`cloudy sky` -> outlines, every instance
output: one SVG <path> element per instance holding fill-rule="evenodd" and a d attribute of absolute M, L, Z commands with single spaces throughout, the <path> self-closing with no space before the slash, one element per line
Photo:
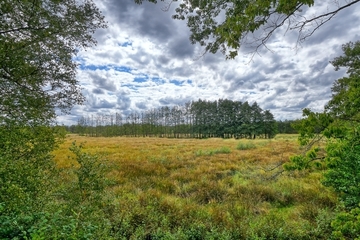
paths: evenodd
<path fill-rule="evenodd" d="M 285 33 L 286 28 L 281 29 L 275 33 L 268 43 L 269 50 L 263 48 L 255 55 L 248 54 L 249 49 L 243 48 L 235 60 L 225 60 L 225 55 L 208 53 L 201 57 L 203 50 L 199 45 L 192 45 L 189 40 L 190 33 L 184 21 L 174 20 L 170 17 L 174 12 L 175 4 L 166 12 L 162 11 L 166 3 L 151 4 L 146 2 L 138 6 L 131 0 L 96 0 L 97 4 L 105 16 L 108 25 L 107 29 L 97 31 L 95 35 L 98 42 L 97 46 L 79 53 L 76 59 L 80 64 L 77 76 L 83 88 L 83 93 L 87 100 L 84 105 L 74 107 L 70 115 L 60 115 L 57 120 L 61 124 L 75 124 L 80 116 L 88 116 L 98 114 L 121 113 L 125 115 L 133 111 L 138 111 L 165 106 L 181 105 L 188 101 L 200 99 L 211 100 L 222 98 L 252 103 L 256 101 L 262 109 L 269 109 L 278 120 L 301 118 L 301 110 L 306 107 L 319 112 L 331 97 L 331 88 L 333 81 L 345 75 L 344 71 L 335 72 L 329 61 L 342 54 L 341 45 L 347 42 L 360 40 L 360 2 L 342 11 L 317 31 L 300 46 L 296 44 L 297 32 L 293 31 Z M 334 0 L 324 0 L 315 8 L 302 10 L 310 17 L 316 12 L 321 13 L 336 6 Z M 339 0 L 339 4 L 346 3 Z"/>

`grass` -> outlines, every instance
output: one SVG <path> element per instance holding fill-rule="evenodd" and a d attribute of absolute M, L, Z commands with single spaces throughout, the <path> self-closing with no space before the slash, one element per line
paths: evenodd
<path fill-rule="evenodd" d="M 280 169 L 268 170 L 288 160 L 289 156 L 300 152 L 295 135 L 281 135 L 271 140 L 260 139 L 256 140 L 214 139 L 199 140 L 193 139 L 139 138 L 93 138 L 69 135 L 64 143 L 54 154 L 59 168 L 71 168 L 73 164 L 67 156 L 72 154 L 67 150 L 73 141 L 86 142 L 84 148 L 86 152 L 102 155 L 111 167 L 107 174 L 110 184 L 107 188 L 105 197 L 111 204 L 111 213 L 107 216 L 111 219 L 112 229 L 111 235 L 118 239 L 314 239 L 327 239 L 331 220 L 336 202 L 335 196 L 327 189 L 321 185 L 321 172 L 296 172 L 280 174 L 277 178 L 272 178 Z"/>
<path fill-rule="evenodd" d="M 250 142 L 240 142 L 237 146 L 236 148 L 239 150 L 244 150 L 255 149 L 257 147 L 254 143 Z"/>
<path fill-rule="evenodd" d="M 215 154 L 229 154 L 231 151 L 229 147 L 222 147 L 217 149 L 203 150 L 197 150 L 195 154 L 197 156 L 211 156 Z"/>

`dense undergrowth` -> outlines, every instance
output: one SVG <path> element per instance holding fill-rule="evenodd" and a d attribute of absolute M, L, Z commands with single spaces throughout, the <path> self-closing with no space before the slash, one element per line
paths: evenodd
<path fill-rule="evenodd" d="M 60 149 L 54 152 L 56 163 L 62 177 L 58 180 L 56 193 L 58 194 L 52 207 L 56 206 L 58 215 L 44 216 L 33 236 L 58 236 L 53 239 L 144 239 L 329 239 L 332 235 L 331 221 L 334 220 L 337 202 L 335 195 L 321 184 L 323 170 L 282 172 L 281 163 L 288 161 L 288 157 L 301 151 L 294 135 L 280 135 L 272 140 L 196 139 L 120 138 L 88 138 L 70 134 Z M 75 141 L 85 143 L 82 149 L 71 143 Z"/>

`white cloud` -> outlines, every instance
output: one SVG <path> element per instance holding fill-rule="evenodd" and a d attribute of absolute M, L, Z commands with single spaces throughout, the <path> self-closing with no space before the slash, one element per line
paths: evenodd
<path fill-rule="evenodd" d="M 297 32 L 285 32 L 285 28 L 276 33 L 266 46 L 271 50 L 261 49 L 255 57 L 245 54 L 248 50 L 243 48 L 236 60 L 226 60 L 222 54 L 208 54 L 199 58 L 202 52 L 199 46 L 190 44 L 188 39 L 190 34 L 185 22 L 171 19 L 173 8 L 166 13 L 161 10 L 163 3 L 137 5 L 131 0 L 122 1 L 108 0 L 97 2 L 110 26 L 106 29 L 97 31 L 95 35 L 98 40 L 98 46 L 80 52 L 77 58 L 81 66 L 77 76 L 83 88 L 83 92 L 87 100 L 84 106 L 76 106 L 70 115 L 63 115 L 58 118 L 60 123 L 75 124 L 78 117 L 99 113 L 140 111 L 165 105 L 181 104 L 187 101 L 201 99 L 212 100 L 223 98 L 242 101 L 257 102 L 262 109 L 270 109 L 277 119 L 292 119 L 301 117 L 301 109 L 307 107 L 320 111 L 331 96 L 331 86 L 334 80 L 344 75 L 344 71 L 335 72 L 329 61 L 341 54 L 341 44 L 359 39 L 360 25 L 356 24 L 360 17 L 360 3 L 340 13 L 317 31 L 306 41 L 296 48 Z M 333 1 L 329 0 L 320 2 L 324 9 Z M 311 17 L 315 8 L 303 9 Z"/>

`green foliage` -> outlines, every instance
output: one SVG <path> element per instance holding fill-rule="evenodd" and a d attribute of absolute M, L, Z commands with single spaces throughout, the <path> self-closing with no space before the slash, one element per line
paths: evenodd
<path fill-rule="evenodd" d="M 47 1 L 43 0 L 31 1 L 22 1 L 2 0 L 0 7 L 0 86 L 1 91 L 0 106 L 0 123 L 11 121 L 27 124 L 36 122 L 40 123 L 49 121 L 55 117 L 55 107 L 67 112 L 73 105 L 83 101 L 78 81 L 75 76 L 77 64 L 73 60 L 79 49 L 88 47 L 96 43 L 92 35 L 96 29 L 105 27 L 104 18 L 92 1 Z"/>
<path fill-rule="evenodd" d="M 289 158 L 289 162 L 285 163 L 283 166 L 284 169 L 288 171 L 311 169 L 315 169 L 324 168 L 324 165 L 322 161 L 325 157 L 318 157 L 318 153 L 321 149 L 318 147 L 313 147 L 311 150 L 307 151 L 305 155 L 298 155 L 292 156 Z"/>
<path fill-rule="evenodd" d="M 300 120 L 283 120 L 285 121 L 280 120 L 276 122 L 277 124 L 278 130 L 276 131 L 280 134 L 296 134 L 298 133 L 296 129 L 292 126 L 297 122 Z"/>
<path fill-rule="evenodd" d="M 54 197 L 47 204 L 45 210 L 35 224 L 28 231 L 33 239 L 46 239 L 50 236 L 55 239 L 98 239 L 105 235 L 109 235 L 109 228 L 110 224 L 104 212 L 106 208 L 111 207 L 104 198 L 105 188 L 108 182 L 105 174 L 109 168 L 106 165 L 106 161 L 100 159 L 97 155 L 93 155 L 83 152 L 83 145 L 77 146 L 74 142 L 70 148 L 71 152 L 75 155 L 73 158 L 80 166 L 74 167 L 60 171 L 60 176 L 68 176 L 66 182 L 58 178 L 56 183 L 62 183 L 54 189 Z"/>
<path fill-rule="evenodd" d="M 242 142 L 238 143 L 238 144 L 236 148 L 239 150 L 243 150 L 256 149 L 257 147 L 254 143 L 248 142 Z"/>
<path fill-rule="evenodd" d="M 304 118 L 300 121 L 295 122 L 292 126 L 298 131 L 299 135 L 299 141 L 301 146 L 309 144 L 311 145 L 315 142 L 321 139 L 323 133 L 326 129 L 333 121 L 332 117 L 327 113 L 326 112 L 322 113 L 315 113 L 313 112 L 309 109 L 305 108 L 304 110 L 303 108 L 303 116 Z"/>
<path fill-rule="evenodd" d="M 360 202 L 360 174 L 359 176 L 360 168 L 360 138 L 357 136 L 352 138 L 344 140 L 333 141 L 327 145 L 327 151 L 328 155 L 327 159 L 328 167 L 329 169 L 325 175 L 324 183 L 326 186 L 330 186 L 334 188 L 336 192 L 338 192 L 340 197 L 347 208 L 353 208 L 358 206 Z M 358 129 L 360 131 L 360 125 Z"/>
<path fill-rule="evenodd" d="M 73 200 L 81 201 L 74 204 L 80 204 L 85 201 L 91 198 L 93 204 L 94 204 L 94 200 L 102 202 L 101 201 L 104 191 L 107 184 L 107 179 L 105 178 L 105 174 L 108 168 L 104 159 L 100 159 L 97 155 L 93 155 L 86 153 L 82 152 L 83 145 L 77 146 L 75 142 L 73 142 L 71 148 L 70 146 L 70 151 L 75 154 L 75 159 L 80 166 L 77 168 L 73 169 L 74 173 L 77 179 L 77 185 L 73 184 L 73 192 L 78 197 L 72 197 Z"/>
<path fill-rule="evenodd" d="M 360 207 L 355 207 L 357 208 L 353 208 L 350 212 L 341 212 L 331 224 L 334 230 L 333 233 L 334 238 L 339 239 L 350 239 L 359 240 L 360 238 Z"/>
<path fill-rule="evenodd" d="M 331 62 L 335 67 L 336 71 L 342 67 L 346 67 L 348 76 L 336 80 L 333 86 L 332 91 L 333 93 L 332 98 L 326 106 L 325 109 L 332 113 L 335 117 L 348 121 L 358 121 L 360 118 L 360 114 L 358 110 L 360 107 L 359 93 L 360 91 L 359 81 L 360 73 L 360 62 L 359 58 L 360 54 L 360 41 L 354 42 L 356 43 L 351 42 L 344 44 L 342 48 L 345 55 L 336 58 Z"/>
<path fill-rule="evenodd" d="M 63 128 L 58 128 L 41 126 L 33 127 L 13 126 L 0 126 L 0 149 L 0 158 L 0 239 L 48 239 L 50 235 L 54 239 L 81 239 L 98 238 L 108 230 L 106 217 L 104 216 L 103 209 L 106 205 L 103 199 L 103 195 L 107 182 L 105 175 L 107 168 L 104 161 L 100 162 L 99 157 L 83 153 L 80 148 L 74 144 L 71 149 L 75 155 L 75 160 L 79 163 L 79 167 L 62 172 L 56 168 L 50 151 L 54 149 L 64 136 Z M 64 175 L 73 177 L 71 181 L 60 180 Z"/>
<path fill-rule="evenodd" d="M 360 183 L 360 122 L 359 124 L 360 117 L 359 113 L 360 105 L 359 97 L 360 91 L 359 85 L 360 73 L 360 42 L 353 43 L 351 42 L 343 45 L 344 55 L 336 58 L 332 63 L 337 71 L 342 67 L 346 67 L 349 76 L 336 80 L 332 89 L 333 94 L 332 98 L 326 106 L 324 113 L 316 113 L 312 112 L 308 109 L 303 109 L 303 116 L 307 117 L 293 126 L 300 132 L 299 140 L 302 145 L 308 145 L 306 154 L 292 157 L 289 162 L 284 165 L 284 169 L 289 170 L 298 170 L 309 169 L 314 159 L 321 167 L 325 162 L 327 170 L 324 175 L 323 184 L 333 189 L 338 195 L 344 208 L 338 214 L 332 224 L 333 230 L 333 235 L 338 239 L 352 239 L 359 236 L 359 225 Z M 313 147 L 315 143 L 322 144 L 321 140 L 326 137 L 325 154 L 319 159 L 324 161 L 318 162 L 318 149 Z"/>
<path fill-rule="evenodd" d="M 42 126 L 30 127 L 25 127 L 13 125 L 11 126 L 0 126 L 0 182 L 0 203 L 5 203 L 5 211 L 14 213 L 21 212 L 32 209 L 36 209 L 43 204 L 41 200 L 42 196 L 46 195 L 51 185 L 51 179 L 54 172 L 54 165 L 50 152 L 58 143 L 64 135 L 59 134 L 54 128 Z"/>
<path fill-rule="evenodd" d="M 123 119 L 122 114 L 118 113 L 114 115 L 99 115 L 95 117 L 81 117 L 78 122 L 78 126 L 70 126 L 68 129 L 75 133 L 92 136 L 131 136 L 135 137 L 142 136 L 153 136 L 177 138 L 200 138 L 202 139 L 211 137 L 232 138 L 274 138 L 277 133 L 277 124 L 272 113 L 268 110 L 263 111 L 255 101 L 251 106 L 248 102 L 234 101 L 226 99 L 221 99 L 214 101 L 205 101 L 200 99 L 197 101 L 187 102 L 184 106 L 164 107 L 148 110 L 140 113 L 136 112 L 131 113 Z"/>
<path fill-rule="evenodd" d="M 31 227 L 35 225 L 42 212 L 46 206 L 49 198 L 51 200 L 52 189 L 54 189 L 54 180 L 57 173 L 50 151 L 55 148 L 64 136 L 62 132 L 55 128 L 43 126 L 21 126 L 13 124 L 0 126 L 0 203 L 1 207 L 0 216 L 0 238 L 14 238 L 18 236 L 27 236 Z"/>
<path fill-rule="evenodd" d="M 264 46 L 274 33 L 284 25 L 287 25 L 286 29 L 299 31 L 298 41 L 300 42 L 311 36 L 321 25 L 315 23 L 319 21 L 326 22 L 330 20 L 340 11 L 358 2 L 359 1 L 353 1 L 341 6 L 339 5 L 337 9 L 326 12 L 313 16 L 310 20 L 305 14 L 304 9 L 317 7 L 314 0 L 268 0 L 264 1 L 234 0 L 209 0 L 205 1 L 193 0 L 184 0 L 179 4 L 175 10 L 174 19 L 186 20 L 191 33 L 190 40 L 192 44 L 197 43 L 204 47 L 206 52 L 215 53 L 219 51 L 225 55 L 228 60 L 236 57 L 241 46 L 245 45 L 255 53 L 260 47 Z M 136 3 L 141 4 L 144 0 L 134 0 Z M 155 4 L 158 0 L 146 0 Z"/>
<path fill-rule="evenodd" d="M 94 229 L 92 222 L 87 220 L 92 212 L 74 210 L 67 212 L 70 201 L 66 202 L 62 199 L 57 199 L 59 178 L 59 172 L 56 166 L 51 153 L 65 136 L 64 128 L 50 126 L 55 116 L 55 107 L 65 112 L 74 105 L 83 101 L 78 81 L 75 76 L 77 65 L 74 61 L 74 57 L 80 48 L 86 48 L 96 43 L 92 35 L 96 29 L 105 27 L 104 18 L 92 1 L 49 1 L 45 0 L 27 1 L 18 1 L 2 0 L 0 6 L 0 163 L 0 239 L 89 239 L 89 228 Z M 89 185 L 83 188 L 88 189 Z"/>

